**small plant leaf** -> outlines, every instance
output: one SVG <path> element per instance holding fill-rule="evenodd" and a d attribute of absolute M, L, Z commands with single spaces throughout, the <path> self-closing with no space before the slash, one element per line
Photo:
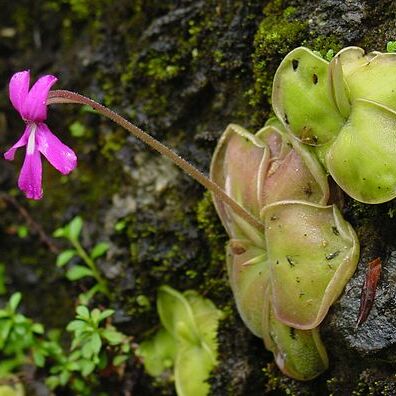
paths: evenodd
<path fill-rule="evenodd" d="M 9 301 L 9 305 L 12 311 L 16 311 L 17 308 L 22 298 L 22 294 L 19 292 L 15 292 L 11 297 Z"/>
<path fill-rule="evenodd" d="M 56 239 L 57 238 L 65 237 L 66 235 L 65 229 L 61 227 L 61 228 L 56 229 L 53 233 L 53 235 Z"/>
<path fill-rule="evenodd" d="M 44 328 L 42 324 L 38 323 L 34 323 L 32 327 L 32 331 L 37 334 L 44 334 Z"/>
<path fill-rule="evenodd" d="M 113 360 L 113 364 L 114 366 L 118 366 L 125 362 L 128 358 L 128 356 L 124 355 L 119 355 L 115 356 Z"/>
<path fill-rule="evenodd" d="M 93 276 L 93 274 L 92 270 L 86 267 L 77 265 L 71 268 L 67 271 L 66 276 L 70 281 L 74 281 L 88 276 Z"/>
<path fill-rule="evenodd" d="M 93 351 L 95 355 L 99 354 L 100 351 L 102 346 L 102 341 L 99 334 L 98 333 L 94 333 L 91 338 L 90 343 Z"/>
<path fill-rule="evenodd" d="M 86 326 L 86 322 L 85 322 L 81 320 L 73 320 L 67 325 L 66 330 L 69 331 L 77 331 L 75 332 L 81 331 Z"/>
<path fill-rule="evenodd" d="M 83 360 L 81 363 L 81 374 L 85 377 L 92 373 L 94 371 L 95 367 L 95 366 L 94 362 L 87 360 Z"/>
<path fill-rule="evenodd" d="M 172 366 L 176 357 L 177 347 L 176 341 L 172 335 L 168 331 L 163 328 L 161 328 L 153 337 L 142 342 L 137 349 L 136 354 L 143 359 L 145 369 L 151 376 L 159 376 L 164 371 Z"/>
<path fill-rule="evenodd" d="M 38 351 L 34 349 L 32 353 L 34 362 L 37 367 L 43 367 L 45 363 L 45 358 L 41 351 Z"/>
<path fill-rule="evenodd" d="M 59 267 L 61 267 L 65 265 L 76 255 L 76 251 L 72 249 L 69 249 L 64 251 L 59 254 L 56 261 L 56 265 Z"/>
<path fill-rule="evenodd" d="M 78 240 L 83 224 L 83 221 L 81 217 L 79 216 L 77 216 L 67 225 L 68 233 L 67 237 L 71 240 Z"/>
<path fill-rule="evenodd" d="M 90 319 L 90 315 L 89 311 L 87 307 L 83 305 L 79 305 L 76 309 L 77 317 L 82 319 L 86 321 Z"/>
<path fill-rule="evenodd" d="M 99 321 L 101 321 L 114 314 L 114 310 L 110 309 L 107 309 L 101 312 L 99 317 Z"/>
<path fill-rule="evenodd" d="M 124 335 L 121 333 L 115 330 L 111 329 L 105 329 L 102 331 L 102 335 L 110 344 L 115 345 L 117 345 L 121 343 L 123 340 L 124 339 Z"/>
<path fill-rule="evenodd" d="M 102 256 L 106 253 L 109 248 L 109 244 L 105 242 L 100 242 L 93 248 L 90 254 L 92 259 L 96 260 L 95 259 Z"/>

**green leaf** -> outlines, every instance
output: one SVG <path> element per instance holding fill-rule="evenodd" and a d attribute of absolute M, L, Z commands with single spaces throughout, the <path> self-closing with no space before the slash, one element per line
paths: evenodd
<path fill-rule="evenodd" d="M 101 334 L 102 334 L 103 338 L 105 338 L 109 343 L 113 345 L 117 345 L 121 343 L 123 341 L 124 337 L 125 336 L 121 333 L 115 330 L 111 329 L 104 329 Z"/>
<path fill-rule="evenodd" d="M 339 186 L 351 197 L 361 202 L 375 204 L 386 202 L 396 197 L 396 112 L 377 103 L 361 99 L 356 99 L 352 108 L 352 112 L 348 121 L 342 129 L 326 156 L 326 165 L 331 175 Z"/>
<path fill-rule="evenodd" d="M 29 233 L 29 229 L 25 226 L 19 226 L 17 229 L 17 231 L 18 237 L 22 239 L 27 237 Z"/>
<path fill-rule="evenodd" d="M 105 254 L 109 248 L 109 244 L 105 242 L 100 242 L 93 248 L 90 254 L 91 258 L 95 260 L 97 258 Z"/>
<path fill-rule="evenodd" d="M 41 351 L 37 351 L 36 349 L 33 349 L 32 354 L 33 354 L 33 358 L 34 362 L 37 367 L 44 367 L 45 362 L 45 358 Z"/>
<path fill-rule="evenodd" d="M 260 247 L 253 244 L 248 240 L 240 239 L 231 239 L 227 246 L 227 259 L 226 261 L 229 281 L 239 313 L 243 321 L 250 331 L 258 337 L 262 338 L 262 313 L 265 302 L 262 296 L 264 291 L 269 283 L 270 268 L 265 248 L 265 239 Z"/>
<path fill-rule="evenodd" d="M 94 333 L 91 338 L 90 342 L 92 349 L 95 355 L 98 355 L 101 349 L 102 345 L 102 341 L 99 334 L 98 333 Z"/>
<path fill-rule="evenodd" d="M 100 314 L 100 310 L 98 308 L 94 308 L 91 312 L 91 317 L 92 321 L 96 326 L 99 322 Z"/>
<path fill-rule="evenodd" d="M 59 385 L 60 384 L 59 377 L 54 375 L 51 376 L 46 378 L 45 382 L 48 387 L 52 390 L 56 389 Z"/>
<path fill-rule="evenodd" d="M 79 305 L 76 309 L 76 314 L 77 312 L 78 317 L 86 321 L 89 321 L 90 319 L 90 313 L 87 307 L 83 305 Z"/>
<path fill-rule="evenodd" d="M 391 41 L 387 42 L 386 48 L 387 52 L 391 53 L 392 52 L 396 52 L 396 41 Z"/>
<path fill-rule="evenodd" d="M 84 266 L 76 265 L 75 265 L 66 272 L 66 276 L 70 281 L 74 281 L 88 276 L 93 276 L 93 273 L 91 269 Z"/>
<path fill-rule="evenodd" d="M 82 346 L 81 351 L 82 356 L 86 359 L 90 359 L 94 354 L 94 352 L 92 344 L 89 341 Z"/>
<path fill-rule="evenodd" d="M 280 369 L 287 375 L 293 378 L 304 381 L 313 379 L 319 375 L 328 368 L 328 357 L 324 346 L 321 341 L 318 328 L 306 330 L 295 329 L 284 324 L 275 318 L 276 317 L 267 303 L 267 307 L 263 313 L 263 327 L 264 339 L 266 348 L 272 351 L 277 362 L 282 362 Z M 269 295 L 265 300 L 269 303 Z"/>
<path fill-rule="evenodd" d="M 71 372 L 66 371 L 62 371 L 62 372 L 59 377 L 59 381 L 62 386 L 66 385 L 69 379 L 71 374 L 69 373 Z"/>
<path fill-rule="evenodd" d="M 81 293 L 78 297 L 78 302 L 83 305 L 87 305 L 91 299 L 95 294 L 101 290 L 101 285 L 99 284 L 94 285 L 94 286 L 84 293 Z"/>
<path fill-rule="evenodd" d="M 136 351 L 137 356 L 142 357 L 145 369 L 151 376 L 159 376 L 163 371 L 172 366 L 176 356 L 177 346 L 175 339 L 169 332 L 162 328 L 152 338 L 141 343 Z"/>
<path fill-rule="evenodd" d="M 345 221 L 336 206 L 322 206 L 300 201 L 283 201 L 265 207 L 262 212 L 265 227 L 268 257 L 271 267 L 271 286 L 272 294 L 271 298 L 275 315 L 280 320 L 289 326 L 304 329 L 311 329 L 318 326 L 324 318 L 333 302 L 340 296 L 347 282 L 355 271 L 359 256 L 359 245 L 356 234 L 350 224 Z"/>
<path fill-rule="evenodd" d="M 101 312 L 99 317 L 99 321 L 101 321 L 114 314 L 114 310 L 110 309 L 107 309 Z"/>
<path fill-rule="evenodd" d="M 76 251 L 72 249 L 69 249 L 64 251 L 59 254 L 56 261 L 56 265 L 59 267 L 61 267 L 65 265 L 76 255 Z"/>
<path fill-rule="evenodd" d="M 32 331 L 37 334 L 44 334 L 44 326 L 42 324 L 38 323 L 34 323 L 32 327 Z"/>
<path fill-rule="evenodd" d="M 344 120 L 335 104 L 328 79 L 328 62 L 324 60 L 306 48 L 301 47 L 292 51 L 285 57 L 276 72 L 273 83 L 272 103 L 275 114 L 288 130 L 298 139 L 302 142 L 314 146 L 325 144 L 333 140 L 344 123 Z"/>
<path fill-rule="evenodd" d="M 69 223 L 67 227 L 68 231 L 68 235 L 67 235 L 69 239 L 77 241 L 79 237 L 83 225 L 83 221 L 81 217 L 79 216 L 77 216 Z"/>
<path fill-rule="evenodd" d="M 93 372 L 95 368 L 95 364 L 91 361 L 87 360 L 82 360 L 80 365 L 81 367 L 81 374 L 85 377 L 92 373 Z"/>
<path fill-rule="evenodd" d="M 61 228 L 63 227 L 57 229 L 53 232 L 53 236 L 57 238 L 66 237 L 66 233 L 65 228 Z"/>
<path fill-rule="evenodd" d="M 118 355 L 114 357 L 113 361 L 113 365 L 117 367 L 118 366 L 125 362 L 128 358 L 128 356 L 126 355 Z"/>
<path fill-rule="evenodd" d="M 0 332 L 0 350 L 2 350 L 7 340 L 7 339 L 12 327 L 12 321 L 10 320 L 3 320 L 1 321 Z"/>
<path fill-rule="evenodd" d="M 9 306 L 11 309 L 11 310 L 15 312 L 22 298 L 22 294 L 19 292 L 15 292 L 11 297 L 9 301 Z"/>
<path fill-rule="evenodd" d="M 206 396 L 209 391 L 209 385 L 207 381 L 210 372 L 215 364 L 210 354 L 203 347 L 186 345 L 179 350 L 175 364 L 175 381 L 176 391 L 178 396 Z"/>
<path fill-rule="evenodd" d="M 171 333 L 174 337 L 178 337 L 177 329 L 181 327 L 180 322 L 186 324 L 181 326 L 192 335 L 189 339 L 198 337 L 197 325 L 196 325 L 191 307 L 185 297 L 180 293 L 174 289 L 168 286 L 161 286 L 158 293 L 157 304 L 158 312 L 162 323 L 169 333 Z"/>
<path fill-rule="evenodd" d="M 67 325 L 66 330 L 72 332 L 81 332 L 83 328 L 87 326 L 86 322 L 81 320 L 73 320 Z"/>

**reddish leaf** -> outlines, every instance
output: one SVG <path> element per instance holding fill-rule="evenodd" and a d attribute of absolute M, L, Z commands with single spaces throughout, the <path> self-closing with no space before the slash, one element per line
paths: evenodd
<path fill-rule="evenodd" d="M 368 268 L 363 286 L 361 295 L 360 302 L 359 314 L 356 327 L 360 325 L 365 322 L 370 312 L 374 302 L 376 291 L 378 281 L 380 276 L 381 270 L 381 262 L 380 258 L 376 258 L 368 263 Z"/>

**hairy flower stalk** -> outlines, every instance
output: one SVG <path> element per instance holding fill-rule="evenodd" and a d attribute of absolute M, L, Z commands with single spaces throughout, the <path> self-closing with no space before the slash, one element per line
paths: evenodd
<path fill-rule="evenodd" d="M 122 127 L 130 132 L 139 139 L 169 159 L 208 190 L 215 194 L 218 198 L 231 207 L 236 213 L 259 231 L 263 231 L 264 225 L 226 193 L 226 192 L 187 161 L 182 158 L 173 151 L 163 144 L 115 112 L 91 99 L 77 93 L 65 90 L 55 90 L 48 93 L 47 104 L 55 104 L 70 103 L 86 105 L 90 106 L 99 113 L 110 119 Z"/>

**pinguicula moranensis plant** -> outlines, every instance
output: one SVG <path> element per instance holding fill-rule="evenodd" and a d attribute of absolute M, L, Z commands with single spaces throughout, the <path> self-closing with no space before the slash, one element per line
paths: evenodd
<path fill-rule="evenodd" d="M 319 335 L 318 327 L 332 304 L 338 297 L 356 268 L 359 248 L 357 238 L 352 228 L 342 217 L 335 205 L 328 205 L 330 193 L 326 176 L 320 164 L 302 144 L 289 138 L 278 121 L 272 121 L 254 135 L 237 125 L 230 125 L 218 143 L 211 166 L 211 178 L 243 206 L 249 208 L 265 225 L 264 232 L 257 232 L 220 200 L 214 197 L 215 206 L 230 238 L 227 248 L 227 266 L 230 282 L 240 314 L 245 323 L 254 334 L 264 339 L 266 347 L 272 351 L 280 369 L 290 376 L 303 380 L 313 379 L 327 368 L 327 355 Z"/>
<path fill-rule="evenodd" d="M 329 63 L 308 49 L 302 47 L 294 50 L 285 57 L 275 75 L 272 101 L 275 113 L 289 133 L 304 144 L 310 145 L 334 180 L 348 195 L 359 201 L 372 204 L 386 202 L 396 197 L 396 91 L 392 80 L 396 71 L 396 54 L 375 52 L 365 54 L 361 48 L 349 47 L 342 49 Z"/>
<path fill-rule="evenodd" d="M 227 248 L 227 267 L 231 285 L 240 314 L 251 331 L 264 340 L 266 347 L 273 352 L 277 363 L 283 372 L 292 377 L 303 380 L 311 379 L 320 374 L 328 365 L 327 355 L 319 335 L 319 326 L 331 306 L 340 295 L 357 264 L 359 247 L 356 235 L 330 197 L 327 173 L 331 175 L 340 187 L 352 197 L 363 202 L 376 203 L 387 201 L 396 196 L 396 163 L 394 159 L 396 99 L 388 77 L 395 69 L 396 55 L 375 52 L 365 55 L 362 49 L 351 47 L 339 52 L 329 63 L 306 48 L 298 48 L 286 56 L 275 75 L 273 93 L 273 107 L 278 120 L 271 122 L 254 135 L 235 125 L 229 126 L 220 141 L 213 158 L 210 178 L 206 177 L 182 158 L 117 114 L 88 98 L 69 91 L 52 91 L 48 93 L 47 104 L 60 103 L 76 103 L 90 106 L 123 127 L 170 159 L 214 194 L 215 207 L 230 238 Z"/>

